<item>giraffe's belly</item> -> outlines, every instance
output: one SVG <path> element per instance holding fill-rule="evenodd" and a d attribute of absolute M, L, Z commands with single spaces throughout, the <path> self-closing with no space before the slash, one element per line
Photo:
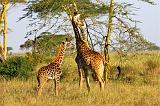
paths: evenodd
<path fill-rule="evenodd" d="M 56 77 L 56 75 L 54 71 L 50 72 L 48 75 L 48 79 L 55 79 Z"/>
<path fill-rule="evenodd" d="M 48 79 L 55 79 L 55 77 L 53 76 L 48 76 Z"/>
<path fill-rule="evenodd" d="M 55 79 L 59 77 L 60 75 L 61 77 L 62 72 L 60 71 L 55 71 L 57 72 L 53 72 L 49 74 L 48 75 L 48 79 Z"/>

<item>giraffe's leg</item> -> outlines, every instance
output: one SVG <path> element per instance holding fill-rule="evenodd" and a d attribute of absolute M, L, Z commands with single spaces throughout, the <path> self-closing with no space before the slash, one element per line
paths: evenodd
<path fill-rule="evenodd" d="M 79 74 L 79 79 L 80 77 L 79 82 L 80 92 L 82 90 L 83 82 L 83 72 L 82 68 L 78 68 Z"/>
<path fill-rule="evenodd" d="M 105 83 L 103 79 L 103 75 L 104 69 L 103 61 L 100 61 L 96 63 L 93 65 L 97 65 L 95 66 L 97 67 L 93 66 L 93 73 L 94 71 L 99 82 L 101 91 L 104 91 L 104 87 Z"/>
<path fill-rule="evenodd" d="M 88 91 L 89 92 L 90 92 L 90 88 L 89 77 L 89 73 L 87 69 L 84 69 L 85 78 Z"/>
<path fill-rule="evenodd" d="M 90 91 L 90 86 L 89 79 L 89 75 L 88 70 L 85 70 L 85 76 L 87 88 L 89 93 Z"/>
<path fill-rule="evenodd" d="M 101 91 L 104 91 L 104 82 L 101 75 L 97 74 L 97 78 L 99 82 Z"/>
<path fill-rule="evenodd" d="M 40 96 L 42 91 L 42 89 L 47 80 L 48 79 L 44 78 L 40 77 L 42 78 L 37 78 L 38 82 L 38 87 L 36 92 L 36 96 Z"/>
<path fill-rule="evenodd" d="M 58 96 L 60 91 L 60 77 L 59 77 L 54 80 L 55 82 L 55 92 L 56 96 Z"/>
<path fill-rule="evenodd" d="M 77 55 L 75 59 L 76 62 L 78 67 L 79 81 L 79 86 L 80 92 L 82 90 L 83 82 L 83 70 L 81 64 L 81 62 L 78 55 Z"/>

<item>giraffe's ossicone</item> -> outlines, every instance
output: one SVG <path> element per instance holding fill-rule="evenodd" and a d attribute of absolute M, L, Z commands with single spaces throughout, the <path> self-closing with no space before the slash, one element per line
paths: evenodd
<path fill-rule="evenodd" d="M 37 96 L 41 95 L 42 89 L 44 85 L 47 81 L 49 79 L 53 79 L 55 83 L 55 93 L 57 97 L 59 95 L 60 85 L 60 77 L 62 73 L 61 68 L 62 63 L 64 59 L 64 56 L 66 48 L 69 43 L 68 39 L 66 37 L 66 41 L 62 42 L 59 47 L 58 49 L 55 57 L 49 65 L 41 67 L 38 71 L 37 75 L 38 87 L 36 93 Z"/>

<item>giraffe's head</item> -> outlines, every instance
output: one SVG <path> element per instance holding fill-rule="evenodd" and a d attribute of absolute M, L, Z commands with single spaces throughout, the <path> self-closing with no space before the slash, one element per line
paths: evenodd
<path fill-rule="evenodd" d="M 66 41 L 62 41 L 61 46 L 64 46 L 65 48 L 69 46 L 70 45 L 70 41 L 67 37 L 65 40 Z"/>
<path fill-rule="evenodd" d="M 52 62 L 58 62 L 62 60 L 63 60 L 66 49 L 66 48 L 70 47 L 67 45 L 70 45 L 70 39 L 69 41 L 67 37 L 64 42 L 63 40 L 57 49 L 56 52 L 57 56 L 54 56 L 52 60 Z"/>
<path fill-rule="evenodd" d="M 80 26 L 84 26 L 84 24 L 82 20 L 81 18 L 80 20 L 81 16 L 81 15 L 76 12 L 74 12 L 73 20 L 78 27 Z"/>

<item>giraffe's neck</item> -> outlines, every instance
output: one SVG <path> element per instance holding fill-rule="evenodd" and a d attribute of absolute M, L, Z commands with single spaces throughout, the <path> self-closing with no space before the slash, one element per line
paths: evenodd
<path fill-rule="evenodd" d="M 83 40 L 82 39 L 77 26 L 73 19 L 72 20 L 73 30 L 74 30 L 76 41 L 76 47 L 78 52 L 81 52 L 82 50 L 85 51 L 90 49 L 90 48 L 87 43 Z"/>
<path fill-rule="evenodd" d="M 73 19 L 72 18 L 72 22 L 74 33 L 75 33 L 76 43 L 81 42 L 82 41 L 78 28 L 75 23 Z"/>
<path fill-rule="evenodd" d="M 58 49 L 58 51 L 55 57 L 52 61 L 52 63 L 57 63 L 62 64 L 62 63 L 64 59 L 64 57 L 66 46 L 64 45 L 62 43 Z"/>
<path fill-rule="evenodd" d="M 87 32 L 85 31 L 85 27 L 80 25 L 79 24 L 79 29 L 80 29 L 83 40 L 86 41 L 87 44 Z"/>

